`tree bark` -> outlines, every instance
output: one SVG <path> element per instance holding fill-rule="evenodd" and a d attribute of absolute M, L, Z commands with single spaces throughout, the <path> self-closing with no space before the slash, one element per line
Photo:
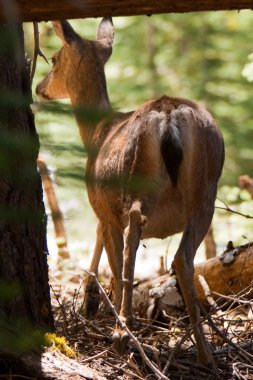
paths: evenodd
<path fill-rule="evenodd" d="M 24 321 L 38 327 L 53 329 L 53 321 L 50 300 L 47 259 L 48 251 L 46 239 L 46 216 L 43 201 L 41 180 L 37 170 L 36 162 L 39 148 L 39 141 L 34 122 L 34 118 L 29 105 L 32 101 L 31 92 L 29 64 L 24 55 L 24 40 L 22 24 L 0 24 L 0 163 L 0 323 L 4 320 Z"/>

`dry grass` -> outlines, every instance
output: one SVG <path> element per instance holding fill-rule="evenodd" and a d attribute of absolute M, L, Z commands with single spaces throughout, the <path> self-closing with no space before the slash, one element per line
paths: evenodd
<path fill-rule="evenodd" d="M 53 304 L 57 334 L 65 336 L 77 353 L 76 362 L 87 365 L 106 379 L 155 379 L 159 377 L 152 373 L 138 351 L 134 342 L 129 341 L 127 353 L 122 357 L 113 351 L 111 336 L 115 323 L 115 319 L 108 304 L 101 300 L 99 311 L 90 321 L 83 317 L 79 311 L 83 296 L 82 275 L 68 277 L 59 280 L 51 277 Z M 217 365 L 220 379 L 253 379 L 253 343 L 252 339 L 253 325 L 252 308 L 253 304 L 245 296 L 249 288 L 237 295 L 225 298 L 221 297 L 215 306 L 203 318 L 204 329 Z M 158 315 L 155 321 L 151 321 L 136 317 L 135 325 L 133 332 L 139 343 L 141 343 L 146 355 L 157 368 L 170 379 L 185 379 L 189 380 L 218 379 L 218 375 L 197 363 L 196 350 L 192 334 L 185 311 L 177 311 L 178 318 L 164 315 Z M 106 286 L 106 291 L 110 294 L 110 287 Z"/>

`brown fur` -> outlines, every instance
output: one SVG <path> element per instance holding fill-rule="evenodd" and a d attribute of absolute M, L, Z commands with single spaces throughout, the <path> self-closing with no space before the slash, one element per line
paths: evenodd
<path fill-rule="evenodd" d="M 99 220 L 96 248 L 90 269 L 96 273 L 103 246 L 105 247 L 114 278 L 115 288 L 115 302 L 123 320 L 130 324 L 132 317 L 132 297 L 135 255 L 141 238 L 163 238 L 184 230 L 183 237 L 174 259 L 174 264 L 195 335 L 201 363 L 205 365 L 212 364 L 212 359 L 200 323 L 199 311 L 195 301 L 195 293 L 193 283 L 193 261 L 196 250 L 207 232 L 213 214 L 218 180 L 221 174 L 224 158 L 224 150 L 222 137 L 211 116 L 204 108 L 189 100 L 164 96 L 157 100 L 152 100 L 139 107 L 136 111 L 128 113 L 116 113 L 111 110 L 106 88 L 104 65 L 112 52 L 113 32 L 111 19 L 103 19 L 100 25 L 96 41 L 89 41 L 78 36 L 66 21 L 53 23 L 56 32 L 63 42 L 63 48 L 54 57 L 55 63 L 53 69 L 37 87 L 36 93 L 47 99 L 69 97 L 74 108 L 81 137 L 88 151 L 88 160 L 86 174 L 89 200 Z M 79 109 L 84 106 L 92 107 L 109 112 L 108 116 L 96 124 L 84 118 Z M 118 332 L 114 337 L 116 349 L 122 352 L 125 341 Z"/>

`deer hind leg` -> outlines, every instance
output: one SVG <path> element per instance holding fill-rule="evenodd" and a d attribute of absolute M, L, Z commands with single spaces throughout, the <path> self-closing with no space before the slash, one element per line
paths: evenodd
<path fill-rule="evenodd" d="M 103 240 L 109 263 L 113 275 L 114 293 L 114 303 L 118 312 L 119 312 L 122 298 L 122 294 L 123 284 L 122 279 L 123 257 L 123 238 L 122 234 L 120 230 L 114 226 L 107 224 L 103 226 Z"/>
<path fill-rule="evenodd" d="M 81 313 L 85 315 L 87 318 L 91 318 L 97 312 L 99 305 L 99 289 L 96 281 L 93 276 L 88 274 L 84 282 L 84 290 L 85 292 L 84 297 L 84 301 L 81 308 Z M 90 273 L 94 273 L 98 276 L 98 268 L 103 248 L 103 228 L 101 222 L 99 222 L 97 227 L 96 238 L 96 242 L 92 259 L 89 270 Z"/>
<path fill-rule="evenodd" d="M 201 364 L 214 369 L 216 368 L 207 342 L 205 338 L 201 322 L 199 306 L 198 306 L 195 289 L 193 281 L 194 269 L 193 261 L 195 256 L 196 251 L 207 232 L 213 215 L 215 195 L 203 204 L 201 210 L 192 217 L 188 223 L 185 230 L 179 247 L 174 258 L 173 265 L 176 271 L 178 277 L 179 283 L 185 302 L 195 337 L 198 354 L 198 359 Z"/>
<path fill-rule="evenodd" d="M 138 248 L 141 236 L 141 227 L 146 223 L 146 219 L 141 213 L 141 204 L 139 201 L 135 201 L 132 206 L 129 212 L 129 223 L 124 232 L 124 240 L 123 263 L 123 294 L 120 311 L 120 319 L 129 326 L 131 327 L 133 321 L 132 308 L 133 285 L 134 275 L 135 260 L 136 256 L 136 252 Z M 120 327 L 116 324 L 116 330 L 113 335 L 113 342 L 115 350 L 120 354 L 124 354 L 126 350 L 127 343 L 129 339 L 128 334 L 124 331 L 122 331 Z"/>

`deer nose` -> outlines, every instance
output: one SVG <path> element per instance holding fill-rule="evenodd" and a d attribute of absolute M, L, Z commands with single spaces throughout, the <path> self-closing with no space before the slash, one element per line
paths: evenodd
<path fill-rule="evenodd" d="M 49 96 L 46 94 L 44 86 L 43 87 L 41 83 L 39 83 L 36 87 L 35 92 L 39 100 L 43 101 L 44 100 L 50 100 Z"/>
<path fill-rule="evenodd" d="M 36 95 L 41 95 L 42 91 L 41 87 L 41 83 L 39 83 L 36 87 L 35 91 Z"/>

